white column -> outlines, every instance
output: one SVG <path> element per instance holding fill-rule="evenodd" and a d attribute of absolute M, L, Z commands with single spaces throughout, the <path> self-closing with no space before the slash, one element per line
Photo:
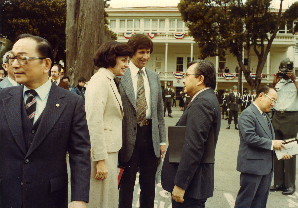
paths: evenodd
<path fill-rule="evenodd" d="M 269 79 L 270 75 L 269 77 L 270 69 L 270 50 L 267 56 L 267 80 L 269 80 Z"/>
<path fill-rule="evenodd" d="M 167 78 L 167 65 L 168 51 L 168 43 L 165 43 L 165 78 Z"/>
<path fill-rule="evenodd" d="M 194 60 L 193 59 L 193 43 L 191 43 L 191 48 L 190 61 Z"/>

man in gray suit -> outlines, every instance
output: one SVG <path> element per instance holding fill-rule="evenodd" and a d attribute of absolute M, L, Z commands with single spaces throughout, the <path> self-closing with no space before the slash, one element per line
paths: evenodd
<path fill-rule="evenodd" d="M 266 207 L 272 176 L 273 164 L 273 149 L 281 150 L 281 147 L 285 148 L 283 140 L 274 140 L 275 138 L 274 130 L 266 113 L 272 109 L 277 99 L 277 93 L 274 88 L 267 86 L 263 86 L 258 90 L 255 101 L 241 113 L 239 120 L 239 128 L 240 142 L 237 161 L 237 170 L 241 172 L 240 179 L 240 189 L 237 196 L 235 204 L 235 208 L 252 207 Z M 289 159 L 293 156 L 285 155 L 283 159 Z"/>
<path fill-rule="evenodd" d="M 8 63 L 10 62 L 8 61 L 11 54 L 11 51 L 9 51 L 5 53 L 3 57 L 3 62 L 2 66 L 7 72 L 8 75 L 7 76 L 1 83 L 0 81 L 0 89 L 14 86 L 18 86 L 18 84 L 15 80 L 15 78 L 12 66 Z"/>
<path fill-rule="evenodd" d="M 122 147 L 119 152 L 119 164 L 124 167 L 124 172 L 122 176 L 120 184 L 119 203 L 119 208 L 127 208 L 132 207 L 133 194 L 137 170 L 140 171 L 139 181 L 141 190 L 140 197 L 140 207 L 154 207 L 155 187 L 155 176 L 159 160 L 166 150 L 166 138 L 164 117 L 161 84 L 157 73 L 151 71 L 145 67 L 153 50 L 153 44 L 151 40 L 148 36 L 141 34 L 136 34 L 129 39 L 128 43 L 134 51 L 129 67 L 121 79 L 120 88 L 120 92 L 124 111 L 123 126 L 123 138 Z"/>

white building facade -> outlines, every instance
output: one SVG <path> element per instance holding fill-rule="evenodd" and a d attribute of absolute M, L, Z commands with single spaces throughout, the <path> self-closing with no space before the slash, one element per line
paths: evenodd
<path fill-rule="evenodd" d="M 183 22 L 179 11 L 177 7 L 138 7 L 134 8 L 110 8 L 106 9 L 109 16 L 108 19 L 110 23 L 110 29 L 117 34 L 117 41 L 122 42 L 127 42 L 131 35 L 137 33 L 147 34 L 153 40 L 153 52 L 146 67 L 159 73 L 162 87 L 166 85 L 173 87 L 178 95 L 183 86 L 182 80 L 179 75 L 187 70 L 187 64 L 190 60 L 197 59 L 198 55 L 198 45 L 194 42 L 193 37 L 189 35 L 188 29 Z M 298 48 L 298 35 L 294 35 L 288 31 L 287 25 L 278 32 L 278 33 L 273 43 L 265 65 L 263 71 L 262 83 L 272 83 L 273 79 L 273 74 L 277 72 L 281 60 L 288 58 L 294 61 L 294 66 L 298 71 Z M 238 63 L 235 57 L 231 54 L 227 52 L 225 58 L 213 57 L 206 58 L 216 66 L 217 74 L 217 90 L 221 94 L 224 89 L 229 89 L 238 84 L 238 78 L 235 72 Z M 252 53 L 251 64 L 252 73 L 254 73 L 257 66 L 257 56 Z M 217 69 L 223 69 L 227 66 L 233 75 L 224 77 Z M 243 89 L 251 90 L 243 75 L 242 84 L 243 82 Z M 243 56 L 246 57 L 245 51 Z"/>

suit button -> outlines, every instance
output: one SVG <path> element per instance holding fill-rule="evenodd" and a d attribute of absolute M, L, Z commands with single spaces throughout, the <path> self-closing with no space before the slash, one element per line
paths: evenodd
<path fill-rule="evenodd" d="M 134 130 L 136 130 L 136 127 L 134 127 Z"/>
<path fill-rule="evenodd" d="M 32 130 L 31 133 L 34 134 L 35 132 L 35 130 Z"/>
<path fill-rule="evenodd" d="M 25 161 L 25 164 L 29 163 L 29 159 L 25 159 L 24 163 Z"/>

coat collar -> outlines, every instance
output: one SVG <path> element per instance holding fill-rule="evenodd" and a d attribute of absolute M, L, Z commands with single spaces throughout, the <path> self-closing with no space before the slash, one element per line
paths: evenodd
<path fill-rule="evenodd" d="M 273 131 L 271 123 L 268 127 L 268 124 L 264 117 L 260 112 L 258 108 L 253 104 L 250 105 L 252 111 L 256 116 L 257 121 L 259 122 L 263 129 L 269 137 L 270 139 L 272 136 Z M 265 115 L 267 118 L 269 121 L 269 117 L 266 115 Z"/>
<path fill-rule="evenodd" d="M 110 81 L 110 85 L 118 103 L 120 107 L 121 114 L 123 114 L 123 108 L 122 104 L 121 97 L 118 90 L 114 80 L 115 76 L 116 77 L 112 72 L 105 68 L 100 68 L 98 72 L 100 72 L 104 74 Z"/>
<path fill-rule="evenodd" d="M 8 125 L 13 136 L 16 142 L 25 155 L 26 153 L 26 149 L 23 135 L 22 122 L 22 115 L 21 110 L 23 103 L 23 86 L 19 86 L 17 87 L 11 87 L 9 92 L 8 93 L 10 96 L 3 99 L 2 100 L 4 108 L 4 110 Z"/>

